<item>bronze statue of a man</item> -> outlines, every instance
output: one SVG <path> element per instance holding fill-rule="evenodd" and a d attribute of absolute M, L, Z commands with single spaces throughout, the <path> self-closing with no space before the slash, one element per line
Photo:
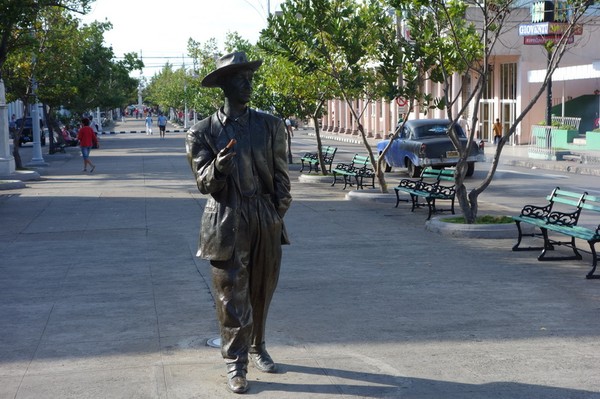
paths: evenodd
<path fill-rule="evenodd" d="M 289 244 L 283 218 L 292 201 L 286 153 L 287 149 L 285 126 L 283 120 L 247 107 L 252 93 L 252 81 L 254 73 L 263 61 L 248 61 L 245 52 L 235 52 L 221 57 L 217 62 L 217 68 L 201 80 L 204 87 L 221 87 L 225 97 L 224 105 L 212 115 L 191 127 L 186 136 L 186 152 L 200 192 L 209 196 L 201 219 L 199 256 L 211 262 L 217 315 L 220 326 L 221 352 L 227 367 L 227 388 L 236 393 L 247 392 L 248 386 L 246 378 L 248 357 L 261 372 L 275 372 L 276 366 L 265 347 L 265 325 L 269 306 L 278 281 L 283 244 Z"/>

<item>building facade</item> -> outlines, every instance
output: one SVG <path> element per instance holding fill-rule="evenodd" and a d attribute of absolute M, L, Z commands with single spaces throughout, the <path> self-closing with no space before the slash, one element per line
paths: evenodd
<path fill-rule="evenodd" d="M 519 36 L 519 26 L 531 22 L 530 8 L 514 9 L 505 24 L 508 28 L 498 40 L 490 61 L 490 75 L 479 106 L 477 127 L 466 126 L 475 130 L 476 138 L 489 142 L 493 141 L 492 125 L 497 117 L 501 122 L 505 131 L 509 128 L 541 88 L 541 83 L 532 76 L 545 70 L 547 63 L 547 52 L 541 44 L 525 44 L 524 36 Z M 585 66 L 598 69 L 598 76 L 588 73 L 553 82 L 552 105 L 564 104 L 568 100 L 581 96 L 600 92 L 600 43 L 599 37 L 600 21 L 597 14 L 590 13 L 583 21 L 581 34 L 576 36 L 560 63 L 560 69 L 577 66 Z M 403 106 L 395 101 L 378 101 L 367 104 L 362 100 L 356 100 L 354 106 L 361 111 L 367 105 L 361 121 L 368 137 L 383 138 L 392 132 L 404 110 Z M 342 100 L 332 99 L 327 102 L 327 113 L 322 120 L 322 127 L 325 132 L 350 135 L 357 135 L 356 122 L 352 119 L 346 103 Z M 517 127 L 516 134 L 511 137 L 510 144 L 514 145 L 530 143 L 531 126 L 545 121 L 547 95 L 545 90 L 539 99 Z M 457 114 L 463 103 L 471 93 L 476 83 L 476 76 L 454 74 L 451 87 L 461 91 L 457 93 L 451 93 L 451 97 L 457 96 L 458 100 L 453 110 L 453 115 Z M 445 110 L 429 110 L 426 116 L 417 108 L 407 117 L 411 119 L 428 118 L 446 118 Z M 442 96 L 442 85 L 426 81 L 425 91 L 434 96 Z M 476 8 L 469 8 L 466 17 L 473 21 L 481 21 Z M 461 117 L 470 123 L 472 116 L 472 106 Z"/>

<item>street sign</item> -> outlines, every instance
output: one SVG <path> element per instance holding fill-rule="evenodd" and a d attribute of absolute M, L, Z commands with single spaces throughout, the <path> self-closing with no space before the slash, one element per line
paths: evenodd
<path fill-rule="evenodd" d="M 409 101 L 402 97 L 396 97 L 396 103 L 399 107 L 403 107 L 407 105 Z"/>
<path fill-rule="evenodd" d="M 404 113 L 408 112 L 407 111 L 408 100 L 403 97 L 396 97 L 395 101 L 398 107 L 398 112 L 403 114 Z"/>

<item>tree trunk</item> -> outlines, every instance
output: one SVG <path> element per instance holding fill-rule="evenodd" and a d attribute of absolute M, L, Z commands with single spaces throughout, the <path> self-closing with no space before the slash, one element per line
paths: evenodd
<path fill-rule="evenodd" d="M 51 116 L 54 112 L 50 112 L 51 108 L 49 111 L 46 106 L 43 107 L 44 117 L 47 123 L 49 139 L 49 154 L 53 154 L 57 152 L 60 144 L 66 144 L 60 130 L 57 120 Z M 56 136 L 57 140 L 55 140 L 54 132 L 58 133 Z"/>
<path fill-rule="evenodd" d="M 321 167 L 321 174 L 327 177 L 328 173 L 327 168 L 324 162 L 322 151 L 322 142 L 320 134 L 319 120 L 319 116 L 321 112 L 322 107 L 324 103 L 324 100 L 319 100 L 316 107 L 314 112 L 312 115 L 312 119 L 315 130 L 315 134 L 317 143 L 317 155 L 319 164 Z"/>
<path fill-rule="evenodd" d="M 290 128 L 289 130 L 287 124 L 286 127 L 287 136 L 288 154 L 288 164 L 293 164 L 293 157 L 291 149 L 291 137 Z"/>
<path fill-rule="evenodd" d="M 354 118 L 357 122 L 357 127 L 360 133 L 365 147 L 367 151 L 369 157 L 371 161 L 371 165 L 376 174 L 377 180 L 379 184 L 382 193 L 387 193 L 388 191 L 384 173 L 381 168 L 378 167 L 378 162 L 374 156 L 372 148 L 368 142 L 367 136 L 364 130 L 364 126 L 360 123 L 359 118 Z"/>

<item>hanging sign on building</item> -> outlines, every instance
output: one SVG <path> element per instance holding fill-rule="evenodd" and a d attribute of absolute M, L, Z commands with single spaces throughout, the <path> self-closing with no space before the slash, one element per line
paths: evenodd
<path fill-rule="evenodd" d="M 571 12 L 565 0 L 555 0 L 553 1 L 534 1 L 531 6 L 531 23 L 519 25 L 518 32 L 520 36 L 524 36 L 524 45 L 543 45 L 550 42 L 557 43 L 572 25 L 568 23 L 571 18 Z M 567 44 L 574 44 L 574 35 L 582 35 L 584 28 L 580 25 L 575 25 L 572 30 L 567 40 Z"/>
<path fill-rule="evenodd" d="M 562 35 L 539 35 L 537 36 L 528 36 L 524 37 L 524 42 L 523 40 L 524 45 L 542 45 L 551 42 L 557 43 L 561 39 Z M 570 44 L 574 43 L 574 36 L 570 36 L 567 40 L 567 43 Z"/>
<path fill-rule="evenodd" d="M 518 31 L 520 36 L 545 35 L 559 35 L 565 32 L 569 28 L 569 24 L 564 23 L 545 22 L 541 23 L 524 24 L 520 25 Z M 575 25 L 573 29 L 573 35 L 581 35 L 583 31 L 583 27 L 580 25 Z"/>

